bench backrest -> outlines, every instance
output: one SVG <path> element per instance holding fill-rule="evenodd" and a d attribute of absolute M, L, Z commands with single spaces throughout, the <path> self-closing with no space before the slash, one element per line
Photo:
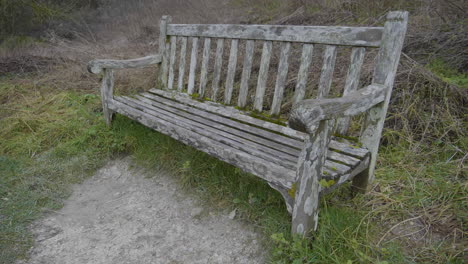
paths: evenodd
<path fill-rule="evenodd" d="M 370 48 L 379 48 L 374 67 L 373 83 L 389 85 L 389 98 L 401 49 L 394 48 L 395 44 L 403 41 L 404 31 L 400 32 L 398 24 L 407 16 L 405 12 L 390 12 L 385 27 L 342 27 L 320 26 L 259 25 L 197 24 L 172 24 L 169 15 L 161 18 L 159 46 L 163 59 L 159 80 L 164 87 L 226 104 L 255 110 L 260 112 L 266 110 L 272 116 L 278 116 L 285 104 L 291 105 L 305 98 L 310 81 L 315 81 L 317 89 L 315 97 L 320 98 L 329 96 L 333 77 L 338 48 L 351 46 L 351 55 L 345 83 L 341 95 L 345 95 L 359 88 L 359 80 L 366 50 Z M 316 80 L 309 80 L 313 51 L 323 45 L 322 62 L 314 61 L 314 64 L 321 63 L 320 74 Z M 289 88 L 285 99 L 285 90 L 291 53 L 298 62 L 293 92 Z M 279 48 L 277 66 L 272 69 L 273 45 Z M 274 76 L 274 90 L 266 94 L 268 75 Z M 262 47 L 261 56 L 254 53 L 255 46 Z M 292 47 L 300 49 L 297 53 L 292 53 Z"/>

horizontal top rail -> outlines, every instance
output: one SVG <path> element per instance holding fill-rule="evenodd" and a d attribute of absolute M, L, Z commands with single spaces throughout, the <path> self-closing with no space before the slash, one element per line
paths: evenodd
<path fill-rule="evenodd" d="M 279 25 L 247 25 L 225 24 L 169 24 L 167 27 L 167 35 L 194 37 L 204 37 L 219 38 L 242 39 L 260 40 L 281 41 L 324 44 L 371 47 L 379 47 L 382 37 L 383 27 L 347 27 L 325 26 L 301 26 Z"/>

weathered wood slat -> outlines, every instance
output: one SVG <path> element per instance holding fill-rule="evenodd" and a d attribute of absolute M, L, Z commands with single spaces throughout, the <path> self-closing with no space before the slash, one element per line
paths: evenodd
<path fill-rule="evenodd" d="M 167 39 L 167 28 L 168 24 L 172 21 L 170 16 L 162 16 L 161 20 L 160 21 L 160 32 L 158 44 L 159 44 L 159 53 L 162 57 L 161 70 L 160 68 L 159 79 L 160 83 L 165 86 L 167 85 L 168 61 L 169 54 L 166 43 Z"/>
<path fill-rule="evenodd" d="M 169 73 L 167 89 L 173 89 L 174 78 L 175 74 L 174 72 L 176 53 L 176 49 L 177 37 L 175 36 L 171 36 L 170 39 L 170 50 L 169 69 Z"/>
<path fill-rule="evenodd" d="M 219 84 L 221 75 L 222 61 L 223 57 L 224 45 L 224 39 L 218 39 L 217 42 L 216 53 L 215 57 L 214 70 L 214 75 L 212 85 L 212 89 L 211 100 L 216 101 L 219 88 Z"/>
<path fill-rule="evenodd" d="M 273 100 L 270 113 L 273 117 L 280 113 L 281 105 L 283 97 L 286 80 L 288 72 L 288 65 L 289 65 L 288 61 L 291 43 L 287 42 L 281 43 L 281 50 L 280 59 L 278 67 L 278 72 L 276 80 L 275 89 Z"/>
<path fill-rule="evenodd" d="M 239 94 L 238 101 L 238 106 L 242 108 L 246 106 L 247 102 L 249 80 L 250 80 L 252 64 L 254 48 L 254 44 L 255 44 L 253 40 L 246 40 L 246 45 L 244 57 L 243 69 L 242 74 Z"/>
<path fill-rule="evenodd" d="M 188 86 L 188 88 L 187 93 L 190 95 L 194 93 L 195 80 L 197 60 L 198 50 L 198 39 L 199 38 L 196 37 L 192 38 L 192 44 L 191 57 L 189 73 Z"/>
<path fill-rule="evenodd" d="M 154 119 L 152 116 L 115 100 L 110 106 L 112 110 L 129 117 L 139 122 L 144 125 L 169 136 L 183 143 L 205 152 L 221 160 L 231 164 L 249 173 L 251 173 L 265 180 L 290 189 L 295 179 L 295 175 L 294 171 L 285 168 L 233 148 L 220 142 L 201 135 L 195 132 L 167 122 L 161 119 Z"/>
<path fill-rule="evenodd" d="M 147 93 L 143 93 L 142 96 L 156 102 L 167 105 L 167 106 L 184 111 L 196 116 L 202 117 L 208 121 L 216 122 L 217 124 L 211 126 L 223 128 L 231 133 L 250 140 L 289 154 L 297 158 L 299 150 L 296 148 L 286 145 L 282 137 L 277 134 L 272 133 L 259 128 L 247 125 L 222 116 L 211 113 L 192 107 L 159 96 Z"/>
<path fill-rule="evenodd" d="M 367 169 L 369 164 L 369 157 L 367 157 L 362 161 L 361 161 L 359 165 L 351 171 L 345 174 L 340 176 L 337 182 L 333 185 L 327 188 L 323 188 L 320 192 L 321 196 L 322 195 L 329 193 L 334 190 L 347 181 L 351 180 L 352 179 Z"/>
<path fill-rule="evenodd" d="M 333 149 L 339 152 L 340 152 L 362 159 L 366 157 L 369 153 L 369 151 L 363 148 L 358 147 L 354 145 L 344 143 L 334 140 L 332 140 L 329 145 L 329 148 Z"/>
<path fill-rule="evenodd" d="M 182 37 L 181 40 L 181 46 L 179 64 L 179 68 L 178 85 L 177 89 L 180 93 L 184 88 L 185 68 L 186 60 L 186 59 L 187 37 Z"/>
<path fill-rule="evenodd" d="M 209 38 L 205 38 L 204 42 L 204 46 L 203 53 L 201 69 L 200 78 L 199 94 L 201 98 L 204 96 L 207 82 L 208 81 L 207 77 L 208 71 L 208 65 L 210 53 L 211 43 L 211 39 Z"/>
<path fill-rule="evenodd" d="M 353 48 L 351 54 L 351 58 L 344 89 L 343 96 L 348 95 L 358 89 L 360 75 L 362 66 L 364 61 L 365 53 L 365 48 L 361 47 Z M 350 118 L 346 117 L 338 120 L 338 127 L 337 131 L 341 134 L 346 134 L 348 130 L 350 123 Z"/>
<path fill-rule="evenodd" d="M 231 42 L 230 53 L 228 65 L 228 70 L 227 72 L 226 83 L 224 101 L 225 104 L 229 104 L 231 103 L 233 88 L 235 74 L 237 62 L 238 40 L 239 39 L 233 39 Z"/>
<path fill-rule="evenodd" d="M 299 26 L 277 25 L 240 25 L 186 24 L 170 24 L 168 27 L 168 34 L 182 36 L 212 37 L 259 40 L 281 41 L 343 45 L 360 46 L 379 47 L 382 36 L 382 27 L 343 27 L 321 26 Z"/>
<path fill-rule="evenodd" d="M 155 103 L 143 97 L 132 98 L 124 97 L 120 97 L 116 100 L 126 99 L 125 103 L 130 104 L 144 112 L 152 115 L 156 118 L 161 118 L 169 122 L 178 124 L 180 126 L 190 129 L 193 127 L 201 129 L 199 133 L 211 138 L 213 135 L 216 138 L 221 138 L 223 143 L 235 148 L 278 164 L 286 168 L 294 170 L 297 162 L 297 157 L 284 153 L 262 145 L 230 133 L 226 127 L 221 127 L 220 125 L 197 116 L 186 114 L 173 108 L 166 107 L 163 105 Z"/>
<path fill-rule="evenodd" d="M 319 82 L 318 94 L 317 98 L 320 99 L 325 97 L 328 96 L 330 90 L 333 77 L 333 74 L 335 66 L 337 51 L 336 46 L 327 45 L 324 53 L 323 60 L 323 64 L 321 72 L 321 74 Z"/>
<path fill-rule="evenodd" d="M 88 70 L 90 73 L 99 74 L 104 69 L 124 69 L 137 68 L 141 68 L 156 64 L 161 63 L 162 58 L 159 54 L 157 55 L 153 55 L 135 59 L 123 60 L 111 60 L 107 59 L 101 60 L 94 60 L 88 63 Z"/>
<path fill-rule="evenodd" d="M 105 69 L 100 91 L 101 93 L 101 100 L 103 108 L 103 114 L 107 125 L 110 126 L 111 124 L 113 114 L 112 110 L 110 110 L 109 106 L 111 103 L 113 99 L 114 78 L 114 74 L 113 69 Z"/>
<path fill-rule="evenodd" d="M 287 144 L 291 145 L 295 145 L 299 144 L 297 148 L 301 148 L 303 139 L 305 138 L 305 134 L 301 132 L 288 127 L 283 126 L 273 123 L 262 120 L 249 116 L 233 107 L 227 106 L 220 104 L 206 101 L 202 103 L 194 100 L 190 97 L 186 95 L 178 93 L 156 89 L 150 89 L 149 92 L 169 98 L 173 98 L 178 101 L 210 112 L 230 118 L 233 118 L 249 124 L 251 124 L 269 130 L 280 133 L 283 135 L 291 137 L 292 142 Z M 288 139 L 286 136 L 284 140 Z"/>
<path fill-rule="evenodd" d="M 267 81 L 270 62 L 272 47 L 272 41 L 265 41 L 263 45 L 263 47 L 261 59 L 259 72 L 256 92 L 254 104 L 254 109 L 261 112 L 263 109 L 263 101 L 266 88 L 266 83 Z"/>
<path fill-rule="evenodd" d="M 304 99 L 309 72 L 310 65 L 312 60 L 313 46 L 312 44 L 305 44 L 303 45 L 300 68 L 298 72 L 297 81 L 295 89 L 295 92 L 293 100 L 293 104 L 295 104 Z"/>
<path fill-rule="evenodd" d="M 374 178 L 374 172 L 381 135 L 390 99 L 402 49 L 405 35 L 407 28 L 408 16 L 408 12 L 397 11 L 395 12 L 389 12 L 387 16 L 387 21 L 384 27 L 381 47 L 377 56 L 377 60 L 374 71 L 373 79 L 373 83 L 380 84 L 388 87 L 385 96 L 384 102 L 368 111 L 364 125 L 363 123 L 360 139 L 364 146 L 370 150 L 371 154 L 371 159 L 369 165 L 369 169 L 357 177 L 353 181 L 353 187 L 357 190 L 366 190 L 368 184 L 372 182 Z"/>

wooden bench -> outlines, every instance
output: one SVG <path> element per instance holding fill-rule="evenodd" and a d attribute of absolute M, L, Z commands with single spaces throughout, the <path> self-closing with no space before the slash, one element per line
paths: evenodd
<path fill-rule="evenodd" d="M 101 94 L 105 120 L 110 124 L 114 113 L 119 113 L 265 180 L 284 197 L 288 210 L 292 215 L 292 232 L 304 235 L 317 228 L 319 196 L 352 179 L 353 189 L 364 191 L 373 178 L 379 143 L 407 26 L 408 12 L 389 12 L 384 27 L 354 27 L 250 25 L 231 25 L 171 24 L 170 16 L 164 16 L 160 23 L 159 54 L 132 60 L 94 60 L 88 64 L 89 71 L 96 74 L 103 72 Z M 160 65 L 158 88 L 132 96 L 113 96 L 114 69 L 147 67 L 155 64 Z M 338 48 L 342 47 L 351 47 L 350 62 L 342 97 L 328 99 Z M 323 45 L 324 52 L 316 99 L 305 99 L 312 57 L 314 48 Z M 288 63 L 292 45 L 299 46 L 302 50 L 294 91 L 288 92 L 291 96 L 286 101 L 285 90 L 288 72 Z M 336 126 L 341 135 L 349 129 L 350 117 L 361 113 L 367 113 L 358 142 L 352 142 L 332 136 Z M 378 48 L 374 67 L 372 83 L 364 88 L 357 89 L 366 49 Z M 265 97 L 273 44 L 280 48 L 278 65 L 272 78 L 276 79 L 271 99 Z M 257 42 L 263 44 L 255 87 L 251 87 L 254 58 L 254 47 Z M 283 115 L 289 118 L 287 124 L 279 124 L 271 118 Z M 215 40 L 214 65 L 210 64 L 211 44 Z M 199 69 L 199 41 L 204 40 Z M 230 42 L 229 56 L 224 56 L 224 45 Z M 292 105 L 291 110 L 284 113 L 281 108 L 288 103 Z M 237 61 L 242 48 L 243 53 L 242 66 Z M 189 55 L 188 44 L 192 47 Z"/>

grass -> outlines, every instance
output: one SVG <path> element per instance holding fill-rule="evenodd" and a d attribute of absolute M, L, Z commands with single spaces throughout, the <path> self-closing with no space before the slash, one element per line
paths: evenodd
<path fill-rule="evenodd" d="M 98 96 L 93 93 L 51 89 L 47 87 L 36 87 L 33 83 L 4 79 L 0 83 L 0 100 L 3 104 L 0 125 L 0 172 L 2 176 L 0 180 L 0 263 L 12 263 L 16 258 L 24 258 L 33 241 L 29 228 L 30 224 L 45 213 L 58 210 L 69 193 L 71 184 L 80 182 L 113 156 L 130 153 L 139 164 L 150 169 L 167 169 L 173 171 L 183 185 L 197 194 L 210 206 L 221 209 L 238 209 L 238 217 L 257 226 L 266 236 L 266 243 L 271 249 L 271 263 L 461 263 L 463 230 L 466 217 L 466 185 L 457 147 L 437 144 L 415 151 L 410 144 L 393 144 L 382 147 L 377 172 L 376 189 L 367 195 L 360 195 L 351 200 L 349 188 L 342 188 L 322 199 L 319 229 L 309 241 L 289 236 L 290 220 L 280 195 L 274 191 L 264 182 L 229 165 L 121 116 L 117 116 L 111 129 L 104 125 Z M 411 223 L 428 229 L 427 237 L 417 241 L 404 231 L 399 235 L 391 231 L 393 226 L 401 227 Z M 432 233 L 450 237 L 441 239 L 426 240 Z M 412 217 L 419 221 L 404 222 Z M 459 230 L 452 238 L 451 230 Z"/>

